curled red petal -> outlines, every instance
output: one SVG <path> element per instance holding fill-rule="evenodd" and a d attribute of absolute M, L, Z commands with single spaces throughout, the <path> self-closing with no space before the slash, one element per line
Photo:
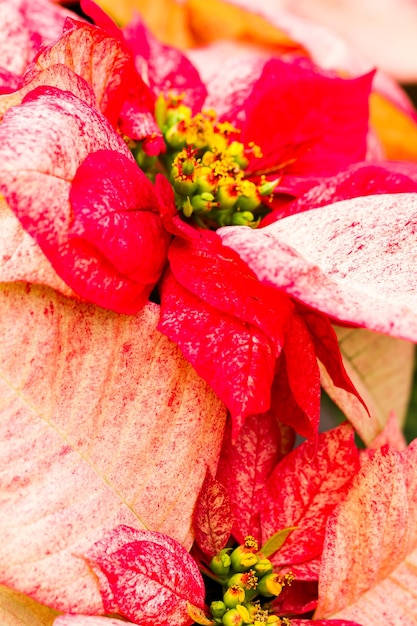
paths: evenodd
<path fill-rule="evenodd" d="M 74 214 L 74 220 L 69 230 L 70 238 L 79 238 L 98 249 L 121 274 L 134 281 L 154 285 L 159 278 L 165 263 L 170 236 L 163 227 L 158 212 L 158 201 L 155 188 L 139 167 L 124 155 L 110 150 L 98 150 L 88 156 L 78 169 L 71 186 L 70 199 Z"/>

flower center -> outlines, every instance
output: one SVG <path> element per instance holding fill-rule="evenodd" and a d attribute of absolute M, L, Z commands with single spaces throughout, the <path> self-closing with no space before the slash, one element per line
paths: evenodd
<path fill-rule="evenodd" d="M 271 610 L 271 601 L 280 595 L 285 586 L 291 586 L 295 576 L 290 572 L 282 574 L 273 571 L 273 563 L 258 551 L 258 542 L 251 536 L 247 536 L 242 544 L 234 548 L 225 548 L 212 558 L 209 566 L 214 575 L 214 579 L 222 586 L 223 595 L 221 600 L 213 600 L 210 605 L 210 613 L 206 620 L 196 622 L 200 624 L 206 624 L 208 620 L 213 619 L 212 623 L 224 626 L 242 626 L 249 624 L 256 626 L 272 625 L 277 626 L 291 626 L 291 622 L 286 618 L 275 615 Z M 250 564 L 245 561 L 250 554 Z"/>
<path fill-rule="evenodd" d="M 268 202 L 271 198 L 278 181 L 267 181 L 263 176 L 256 183 L 245 176 L 245 171 L 248 166 L 249 158 L 258 158 L 262 156 L 260 148 L 252 143 L 247 146 L 237 140 L 240 131 L 228 122 L 220 122 L 213 110 L 202 111 L 193 116 L 190 108 L 182 103 L 182 97 L 171 97 L 167 99 L 160 95 L 156 105 L 156 118 L 163 134 L 166 146 L 166 153 L 160 156 L 158 162 L 148 163 L 141 150 L 136 150 L 135 155 L 141 168 L 151 174 L 162 166 L 174 189 L 176 206 L 183 218 L 194 223 L 203 228 L 216 229 L 221 226 L 234 225 L 243 225 L 255 228 L 263 216 L 270 212 Z"/>

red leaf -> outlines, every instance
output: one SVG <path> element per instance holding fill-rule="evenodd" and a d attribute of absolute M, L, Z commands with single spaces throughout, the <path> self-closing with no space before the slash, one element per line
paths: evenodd
<path fill-rule="evenodd" d="M 233 438 L 237 437 L 244 421 L 247 416 L 264 412 L 269 408 L 270 398 L 270 390 L 274 374 L 276 348 L 265 334 L 254 326 L 219 311 L 195 296 L 179 284 L 171 273 L 165 272 L 161 288 L 161 318 L 158 328 L 179 346 L 186 359 L 191 363 L 202 378 L 206 380 L 231 411 L 233 419 Z"/>
<path fill-rule="evenodd" d="M 283 344 L 284 334 L 290 321 L 293 308 L 291 301 L 282 292 L 261 283 L 250 269 L 234 250 L 224 245 L 216 233 L 202 232 L 199 237 L 175 238 L 169 250 L 170 267 L 177 281 L 192 293 L 218 310 L 229 314 L 262 330 L 274 343 L 278 355 Z"/>
<path fill-rule="evenodd" d="M 233 520 L 228 493 L 224 486 L 219 482 L 213 478 L 209 469 L 208 470 L 201 491 L 197 500 L 193 516 L 193 526 L 195 534 L 195 539 L 199 547 L 207 556 L 212 557 L 224 548 L 230 536 Z"/>
<path fill-rule="evenodd" d="M 328 318 L 324 315 L 318 312 L 298 304 L 298 309 L 309 330 L 315 349 L 317 358 L 321 361 L 336 386 L 356 396 L 366 409 L 366 406 L 356 390 L 347 373 L 344 366 L 336 334 L 332 327 Z"/>
<path fill-rule="evenodd" d="M 143 626 L 164 626 L 168 623 L 174 626 L 186 626 L 192 623 L 187 610 L 187 601 L 203 609 L 205 592 L 204 583 L 196 563 L 185 549 L 177 542 L 165 534 L 148 531 L 140 531 L 121 524 L 106 535 L 89 550 L 85 556 L 88 562 L 98 577 L 105 611 L 118 613 Z"/>
<path fill-rule="evenodd" d="M 294 402 L 298 405 L 305 417 L 302 421 L 289 420 L 287 415 L 283 414 L 281 418 L 283 422 L 291 426 L 300 434 L 309 438 L 317 436 L 320 414 L 320 397 L 321 393 L 320 382 L 320 375 L 316 357 L 315 349 L 308 330 L 301 316 L 292 316 L 291 325 L 286 334 L 284 347 L 286 374 Z M 302 428 L 302 422 L 305 422 L 306 426 Z"/>
<path fill-rule="evenodd" d="M 284 424 L 293 429 L 302 436 L 308 438 L 315 438 L 317 435 L 319 416 L 317 414 L 313 421 L 299 405 L 296 401 L 291 389 L 288 376 L 285 351 L 283 352 L 278 359 L 276 367 L 276 373 L 271 390 L 271 408 L 280 420 Z"/>
<path fill-rule="evenodd" d="M 338 172 L 342 168 L 365 157 L 369 110 L 368 103 L 373 73 L 354 79 L 349 80 L 323 74 L 303 59 L 302 63 L 289 63 L 274 58 L 265 64 L 261 77 L 253 86 L 252 92 L 244 106 L 247 121 L 242 125 L 242 140 L 246 145 L 251 141 L 262 147 L 263 158 L 254 160 L 249 167 L 258 170 L 270 169 L 289 162 L 286 169 L 298 174 L 325 174 Z"/>
<path fill-rule="evenodd" d="M 271 536 L 279 529 L 291 526 L 299 526 L 289 536 L 281 549 L 272 557 L 276 564 L 294 564 L 308 561 L 320 555 L 324 538 L 326 520 L 333 509 L 345 494 L 352 478 L 359 470 L 359 459 L 358 452 L 354 444 L 353 429 L 346 423 L 334 429 L 319 435 L 317 444 L 312 442 L 303 443 L 278 463 L 271 475 L 264 493 L 264 502 L 261 512 L 262 535 L 266 538 Z"/>
<path fill-rule="evenodd" d="M 71 186 L 70 199 L 74 214 L 74 220 L 70 228 L 70 238 L 80 239 L 101 252 L 114 266 L 120 274 L 128 277 L 133 281 L 153 286 L 159 278 L 165 264 L 168 247 L 171 237 L 163 228 L 161 219 L 157 212 L 158 208 L 158 200 L 155 187 L 137 165 L 124 155 L 110 150 L 99 150 L 89 154 L 78 169 Z"/>
<path fill-rule="evenodd" d="M 234 520 L 232 534 L 238 542 L 242 543 L 247 535 L 253 535 L 261 546 L 262 541 L 259 515 L 263 492 L 268 478 L 274 467 L 283 455 L 283 439 L 287 434 L 288 429 L 280 424 L 272 412 L 268 412 L 263 414 L 247 417 L 237 440 L 232 445 L 230 422 L 227 424 L 217 474 L 217 479 L 226 486 L 231 502 Z"/>
<path fill-rule="evenodd" d="M 291 583 L 291 586 L 286 586 L 280 596 L 273 601 L 273 611 L 279 615 L 302 615 L 315 609 L 317 604 L 318 590 L 318 585 L 317 580 L 301 580 L 296 576 L 295 580 Z"/>
<path fill-rule="evenodd" d="M 373 164 L 359 163 L 314 186 L 290 205 L 286 207 L 287 215 L 293 214 L 361 196 L 366 196 L 378 194 L 391 194 L 417 191 L 417 183 L 407 172 L 407 165 L 404 163 L 404 172 L 394 170 L 394 166 L 389 163 Z"/>

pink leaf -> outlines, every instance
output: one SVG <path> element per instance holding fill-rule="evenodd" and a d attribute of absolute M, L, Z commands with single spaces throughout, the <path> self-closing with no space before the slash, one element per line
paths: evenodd
<path fill-rule="evenodd" d="M 191 524 L 194 505 L 208 466 L 215 471 L 223 433 L 225 410 L 210 389 L 184 360 L 175 346 L 156 330 L 159 313 L 157 305 L 149 305 L 137 316 L 123 316 L 65 298 L 48 289 L 24 284 L 3 285 L 0 295 L 1 434 L 0 439 L 2 514 L 0 518 L 0 579 L 5 583 L 58 610 L 83 613 L 101 613 L 103 609 L 97 585 L 82 557 L 87 547 L 120 523 L 165 532 L 190 548 L 193 539 Z"/>
<path fill-rule="evenodd" d="M 167 535 L 136 529 L 121 525 L 109 532 L 86 553 L 86 558 L 98 577 L 104 605 L 106 612 L 116 612 L 144 626 L 163 626 L 168 622 L 174 626 L 187 626 L 192 623 L 187 610 L 187 602 L 203 608 L 205 590 L 204 583 L 196 563 L 186 550 L 177 542 Z"/>
<path fill-rule="evenodd" d="M 47 285 L 66 295 L 75 297 L 74 293 L 55 272 L 52 266 L 32 237 L 26 232 L 13 212 L 8 206 L 4 199 L 0 199 L 0 256 L 2 260 L 0 267 L 0 283 L 21 281 Z"/>
<path fill-rule="evenodd" d="M 226 489 L 221 483 L 214 479 L 209 470 L 208 470 L 200 493 L 196 502 L 193 518 L 193 525 L 196 541 L 199 547 L 207 556 L 212 557 L 224 548 L 230 536 L 233 523 L 233 519 L 231 509 L 229 497 Z"/>
<path fill-rule="evenodd" d="M 167 97 L 171 94 L 181 95 L 186 105 L 191 107 L 193 114 L 200 112 L 207 95 L 207 90 L 196 69 L 185 55 L 177 49 L 163 44 L 155 38 L 137 17 L 122 31 L 135 56 L 136 65 L 142 74 L 143 64 L 146 68 L 145 75 L 149 76 L 149 83 L 155 95 L 163 94 Z"/>
<path fill-rule="evenodd" d="M 391 446 L 391 447 L 400 451 L 406 449 L 407 445 L 405 437 L 398 421 L 397 415 L 392 411 L 389 415 L 385 428 L 373 441 L 367 448 L 375 450 L 387 444 Z"/>
<path fill-rule="evenodd" d="M 415 194 L 395 194 L 397 195 L 370 196 L 341 202 L 286 218 L 262 229 L 229 228 L 218 231 L 224 243 L 236 250 L 262 282 L 278 287 L 294 297 L 340 321 L 367 327 L 374 330 L 413 340 L 417 340 L 417 301 L 414 277 L 415 257 L 415 240 L 417 199 Z"/>
<path fill-rule="evenodd" d="M 384 429 L 390 411 L 394 410 L 398 415 L 400 424 L 403 423 L 407 409 L 414 368 L 414 344 L 408 341 L 373 332 L 366 329 L 335 327 L 344 364 L 352 381 L 364 400 L 369 411 L 368 416 L 364 408 L 353 395 L 340 388 L 336 389 L 325 371 L 322 371 L 322 386 L 349 420 L 363 441 L 369 446 L 377 435 Z"/>
<path fill-rule="evenodd" d="M 143 96 L 147 100 L 149 110 L 153 109 L 153 99 L 146 86 L 136 72 L 134 67 L 133 58 L 127 46 L 121 40 L 108 35 L 105 31 L 90 24 L 69 20 L 66 25 L 66 30 L 58 40 L 48 47 L 41 50 L 33 67 L 25 78 L 25 82 L 29 82 L 40 72 L 49 67 L 59 64 L 66 66 L 86 81 L 95 94 L 99 108 L 112 124 L 116 125 L 123 105 L 128 96 L 129 87 L 136 81 L 141 85 Z"/>
<path fill-rule="evenodd" d="M 114 619 L 107 617 L 89 616 L 85 615 L 67 614 L 57 617 L 54 621 L 53 626 L 133 626 L 133 622 L 128 622 L 125 620 Z"/>
<path fill-rule="evenodd" d="M 63 65 L 55 65 L 37 73 L 35 77 L 30 82 L 26 82 L 21 88 L 5 97 L 0 98 L 0 118 L 2 119 L 6 111 L 13 106 L 20 104 L 26 95 L 38 87 L 47 86 L 55 87 L 63 91 L 69 91 L 77 97 L 87 103 L 89 106 L 97 108 L 97 104 L 95 96 L 91 89 L 84 80 L 67 67 Z"/>
<path fill-rule="evenodd" d="M 357 622 L 353 622 L 349 620 L 341 619 L 320 619 L 316 620 L 304 619 L 291 619 L 291 626 L 363 626 Z"/>
<path fill-rule="evenodd" d="M 272 410 L 266 413 L 246 418 L 245 423 L 235 443 L 232 445 L 230 422 L 226 428 L 217 474 L 217 478 L 227 489 L 231 503 L 234 518 L 233 535 L 236 540 L 242 543 L 247 535 L 253 535 L 261 546 L 262 541 L 259 514 L 261 506 L 262 496 L 268 477 L 277 463 L 292 446 L 293 438 L 287 436 L 290 429 L 280 424 Z M 284 438 L 289 437 L 288 444 Z"/>
<path fill-rule="evenodd" d="M 289 536 L 281 549 L 272 557 L 276 564 L 291 564 L 302 563 L 321 555 L 327 517 L 345 494 L 352 478 L 359 470 L 359 461 L 358 452 L 354 444 L 352 428 L 346 423 L 334 429 L 319 435 L 317 444 L 310 442 L 305 442 L 281 460 L 270 475 L 264 494 L 264 503 L 261 512 L 262 536 L 266 538 L 272 536 L 277 530 L 292 526 L 298 526 Z"/>
<path fill-rule="evenodd" d="M 357 620 L 363 626 L 372 626 L 376 616 L 380 615 L 387 623 L 409 626 L 417 624 L 417 603 L 415 595 L 417 563 L 417 480 L 416 476 L 417 446 L 415 440 L 406 451 L 400 452 L 384 447 L 377 451 L 363 467 L 355 479 L 346 497 L 333 512 L 329 519 L 326 532 L 320 576 L 319 601 L 316 613 L 316 618 L 330 617 Z"/>
<path fill-rule="evenodd" d="M 13 2 L 0 2 L 0 22 L 2 26 L 0 33 L 0 65 L 17 75 L 22 75 L 38 50 L 42 43 L 48 43 L 56 38 L 61 34 L 65 20 L 71 13 L 65 9 L 46 0 L 40 0 L 35 3 L 30 0 L 21 0 Z"/>

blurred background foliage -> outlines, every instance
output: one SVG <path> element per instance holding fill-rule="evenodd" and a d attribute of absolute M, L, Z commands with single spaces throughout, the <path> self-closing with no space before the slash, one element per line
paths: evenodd
<path fill-rule="evenodd" d="M 417 367 L 415 363 L 414 372 L 414 381 L 405 423 L 404 429 L 404 433 L 407 440 L 409 442 L 417 437 Z"/>

